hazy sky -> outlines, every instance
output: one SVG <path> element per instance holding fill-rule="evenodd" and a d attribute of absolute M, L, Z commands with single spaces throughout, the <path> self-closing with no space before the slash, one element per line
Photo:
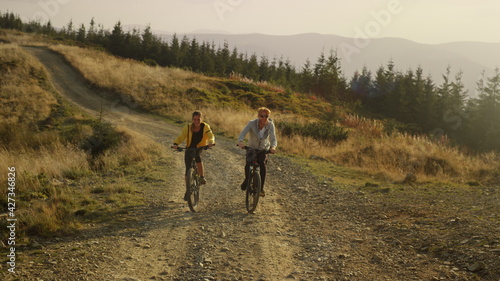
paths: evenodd
<path fill-rule="evenodd" d="M 162 30 L 179 34 L 203 31 L 212 31 L 232 33 L 259 33 L 277 35 L 287 35 L 314 32 L 315 33 L 339 35 L 349 37 L 399 37 L 422 43 L 442 43 L 460 41 L 500 42 L 500 0 L 366 0 L 302 0 L 139 0 L 0 0 L 0 12 L 11 11 L 25 19 L 39 19 L 44 23 L 49 19 L 54 26 L 61 27 L 72 21 L 76 27 L 82 24 L 88 25 L 92 17 L 107 29 L 111 29 L 119 21 L 124 25 L 151 25 L 152 30 Z"/>

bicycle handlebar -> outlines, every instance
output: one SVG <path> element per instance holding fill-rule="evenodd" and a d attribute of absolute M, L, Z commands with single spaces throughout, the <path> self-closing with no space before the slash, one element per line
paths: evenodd
<path fill-rule="evenodd" d="M 176 150 L 180 152 L 184 150 L 191 150 L 189 149 L 196 150 L 203 150 L 201 149 L 206 150 L 210 148 L 210 146 L 208 145 L 206 146 L 199 147 L 195 148 L 183 147 L 177 147 L 177 149 Z M 172 145 L 171 148 L 174 148 Z"/>
<path fill-rule="evenodd" d="M 248 151 L 250 150 L 254 150 L 258 152 L 265 152 L 265 154 L 271 154 L 271 150 L 263 150 L 255 149 L 251 147 L 247 146 L 245 146 L 242 148 Z M 238 144 L 235 146 L 239 146 Z"/>

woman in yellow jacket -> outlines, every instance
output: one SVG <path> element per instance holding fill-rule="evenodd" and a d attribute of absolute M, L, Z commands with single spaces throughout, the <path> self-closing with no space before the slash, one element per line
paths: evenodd
<path fill-rule="evenodd" d="M 193 148 L 199 147 L 206 146 L 212 147 L 215 143 L 215 137 L 209 125 L 202 121 L 202 115 L 200 111 L 195 111 L 192 115 L 192 123 L 187 125 L 182 129 L 181 133 L 174 142 L 173 148 L 177 149 L 178 145 L 186 141 L 186 147 Z M 206 184 L 206 180 L 204 176 L 204 171 L 203 164 L 201 158 L 201 154 L 203 150 L 198 150 L 196 157 L 195 156 L 199 175 L 200 175 L 200 184 Z M 190 166 L 190 162 L 191 160 L 186 150 L 185 158 L 186 176 Z M 183 200 L 187 200 L 186 195 Z"/>

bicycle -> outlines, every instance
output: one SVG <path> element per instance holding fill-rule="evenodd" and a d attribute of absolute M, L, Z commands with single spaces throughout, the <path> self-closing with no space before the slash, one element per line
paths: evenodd
<path fill-rule="evenodd" d="M 192 212 L 196 212 L 196 209 L 198 205 L 199 200 L 200 184 L 200 177 L 196 163 L 195 159 L 196 153 L 200 150 L 207 150 L 210 146 L 201 146 L 203 147 L 195 148 L 181 147 L 177 147 L 177 151 L 182 152 L 180 151 L 186 150 L 186 153 L 189 153 L 189 157 L 191 158 L 191 165 L 189 169 L 186 174 L 186 186 L 187 200 L 189 208 Z"/>
<path fill-rule="evenodd" d="M 257 160 L 257 154 L 263 152 L 269 154 L 271 150 L 262 150 L 254 149 L 248 146 L 244 146 L 244 150 L 248 151 L 246 161 L 250 163 L 249 170 L 244 172 L 248 175 L 247 179 L 248 179 L 246 190 L 245 202 L 248 213 L 254 213 L 257 207 L 260 196 L 261 190 L 261 183 L 260 168 L 259 164 Z"/>

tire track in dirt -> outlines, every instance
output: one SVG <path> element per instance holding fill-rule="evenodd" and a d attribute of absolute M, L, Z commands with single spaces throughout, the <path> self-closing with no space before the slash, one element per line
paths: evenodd
<path fill-rule="evenodd" d="M 217 138 L 217 146 L 205 154 L 205 165 L 209 184 L 203 187 L 198 213 L 190 213 L 182 200 L 183 188 L 183 154 L 174 154 L 169 167 L 176 172 L 171 172 L 171 182 L 154 184 L 147 190 L 149 207 L 141 210 L 132 210 L 132 214 L 137 216 L 136 223 L 122 227 L 122 231 L 106 237 L 91 237 L 95 243 L 93 253 L 105 257 L 95 271 L 95 276 L 106 277 L 118 280 L 133 278 L 140 280 L 152 278 L 163 280 L 254 280 L 281 280 L 293 272 L 296 262 L 293 258 L 294 253 L 298 251 L 298 240 L 281 232 L 287 226 L 286 213 L 279 203 L 279 194 L 274 194 L 271 186 L 268 190 L 268 197 L 261 200 L 256 215 L 247 215 L 244 204 L 244 193 L 238 189 L 243 174 L 244 152 L 235 147 L 234 141 Z M 43 63 L 48 71 L 55 87 L 63 97 L 71 101 L 94 116 L 98 116 L 101 110 L 105 111 L 105 118 L 116 125 L 120 125 L 149 136 L 163 145 L 171 143 L 180 129 L 159 119 L 139 112 L 118 100 L 110 101 L 101 97 L 101 93 L 90 88 L 80 74 L 67 64 L 61 56 L 45 48 L 35 47 L 26 47 L 26 49 Z M 99 245 L 109 245 L 104 249 L 99 249 Z"/>
<path fill-rule="evenodd" d="M 180 202 L 181 192 L 178 184 L 164 186 L 166 185 L 151 186 L 151 190 L 146 191 L 148 201 L 157 212 L 152 212 L 148 210 L 135 210 L 137 224 L 131 225 L 125 229 L 127 234 L 114 236 L 111 240 L 99 244 L 114 245 L 111 251 L 102 251 L 104 255 L 111 257 L 109 263 L 118 263 L 117 272 L 107 272 L 116 266 L 100 266 L 101 270 L 98 275 L 105 276 L 111 276 L 117 280 L 132 276 L 143 278 L 151 274 L 163 274 L 167 276 L 175 273 L 177 267 L 185 262 L 186 252 L 185 248 L 187 236 L 191 227 L 190 218 L 182 209 L 183 202 Z M 44 48 L 31 47 L 26 49 L 43 63 L 48 71 L 55 87 L 61 95 L 92 115 L 97 116 L 101 110 L 105 112 L 105 118 L 113 123 L 144 134 L 154 139 L 164 141 L 171 140 L 178 131 L 177 128 L 156 118 L 139 113 L 117 99 L 113 101 L 106 100 L 89 87 L 79 73 L 66 63 L 60 55 Z M 173 158 L 171 166 L 178 170 L 184 164 L 180 158 Z M 174 174 L 173 182 L 180 182 L 183 178 Z M 155 203 L 150 202 L 154 197 Z"/>
<path fill-rule="evenodd" d="M 239 188 L 243 175 L 244 151 L 235 147 L 235 141 L 219 140 L 216 147 L 208 152 L 205 158 L 207 167 L 209 184 L 202 190 L 200 212 L 196 214 L 198 227 L 193 233 L 192 237 L 197 237 L 191 252 L 197 252 L 199 256 L 193 257 L 193 264 L 202 264 L 205 268 L 208 275 L 216 276 L 222 280 L 282 280 L 294 270 L 296 262 L 293 258 L 293 253 L 298 252 L 297 241 L 281 233 L 287 223 L 285 212 L 276 199 L 277 194 L 273 194 L 273 187 L 269 187 L 269 195 L 261 200 L 255 214 L 247 214 L 244 203 L 245 193 Z M 269 166 L 270 170 L 277 168 Z"/>

